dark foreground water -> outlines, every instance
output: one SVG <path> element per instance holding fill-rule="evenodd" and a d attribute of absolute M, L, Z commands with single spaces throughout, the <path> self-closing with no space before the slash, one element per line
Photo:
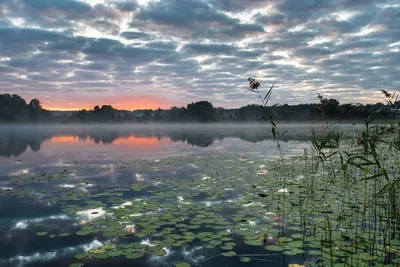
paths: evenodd
<path fill-rule="evenodd" d="M 280 183 L 274 165 L 279 156 L 269 126 L 241 125 L 210 126 L 204 125 L 149 125 L 129 126 L 125 125 L 59 126 L 44 125 L 38 126 L 15 126 L 0 126 L 0 266 L 99 266 L 176 266 L 286 266 L 290 264 L 304 264 L 306 250 L 297 242 L 285 248 L 286 253 L 276 245 L 279 238 L 284 237 L 296 242 L 296 216 L 290 217 L 282 225 L 279 210 L 280 200 L 265 202 L 257 195 L 287 193 Z M 279 125 L 280 131 L 289 130 L 280 144 L 285 156 L 301 156 L 310 146 L 311 129 L 321 127 L 317 125 Z M 342 129 L 354 130 L 353 126 L 343 124 Z M 267 244 L 262 244 L 263 235 L 268 234 Z M 301 179 L 301 175 L 293 173 L 294 179 Z"/>

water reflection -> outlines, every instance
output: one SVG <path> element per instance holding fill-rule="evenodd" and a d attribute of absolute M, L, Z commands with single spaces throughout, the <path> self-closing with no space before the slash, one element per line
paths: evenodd
<path fill-rule="evenodd" d="M 0 156 L 5 157 L 19 156 L 29 149 L 36 152 L 40 150 L 43 144 L 80 145 L 88 144 L 107 145 L 111 144 L 125 146 L 142 149 L 151 148 L 156 148 L 166 143 L 177 142 L 183 142 L 189 145 L 199 147 L 206 147 L 210 146 L 217 140 L 222 140 L 226 138 L 237 138 L 248 142 L 255 143 L 270 139 L 272 139 L 271 130 L 269 125 L 259 126 L 261 125 L 167 125 L 91 125 L 87 126 L 79 125 L 16 125 L 12 126 L 0 126 Z M 301 125 L 280 125 L 280 131 L 288 130 L 288 134 L 284 136 L 283 141 L 295 140 L 300 141 L 309 140 L 311 133 L 311 129 L 319 126 Z"/>

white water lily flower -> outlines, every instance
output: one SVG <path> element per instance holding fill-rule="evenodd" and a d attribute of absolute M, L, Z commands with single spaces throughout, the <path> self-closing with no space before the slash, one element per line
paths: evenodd
<path fill-rule="evenodd" d="M 102 208 L 98 208 L 96 209 L 90 209 L 82 211 L 78 211 L 77 214 L 82 220 L 82 222 L 90 222 L 100 218 L 104 218 L 106 215 L 106 211 Z"/>
<path fill-rule="evenodd" d="M 279 193 L 289 194 L 289 190 L 287 188 L 284 188 L 280 189 L 276 192 Z"/>
<path fill-rule="evenodd" d="M 119 206 L 117 206 L 111 207 L 115 209 L 121 208 L 125 208 L 126 206 L 130 206 L 134 204 L 130 201 L 128 201 L 124 203 Z"/>

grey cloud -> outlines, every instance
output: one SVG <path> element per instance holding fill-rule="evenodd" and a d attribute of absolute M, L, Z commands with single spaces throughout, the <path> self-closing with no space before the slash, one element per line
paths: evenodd
<path fill-rule="evenodd" d="M 108 33 L 114 35 L 118 35 L 119 31 L 119 26 L 116 24 L 103 19 L 104 20 L 96 20 L 92 22 L 90 22 L 90 25 L 94 28 L 102 32 Z"/>
<path fill-rule="evenodd" d="M 343 51 L 357 49 L 368 49 L 381 46 L 387 46 L 387 42 L 383 41 L 385 40 L 373 39 L 355 39 L 357 40 L 349 41 L 343 44 L 337 45 L 337 50 Z"/>
<path fill-rule="evenodd" d="M 175 50 L 177 47 L 177 43 L 173 42 L 149 42 L 151 43 L 146 43 L 146 45 L 144 46 L 157 49 L 166 50 Z"/>
<path fill-rule="evenodd" d="M 15 58 L 11 60 L 8 64 L 10 66 L 16 68 L 20 68 L 29 71 L 34 71 L 38 70 L 45 71 L 50 71 L 58 69 L 63 69 L 63 65 L 54 61 L 47 62 L 45 61 L 38 61 L 33 57 L 29 58 Z"/>
<path fill-rule="evenodd" d="M 49 40 L 48 44 L 39 46 L 40 50 L 55 51 L 60 51 L 72 53 L 75 53 L 79 51 L 87 44 L 88 40 L 87 38 L 81 37 L 69 36 L 65 35 L 55 40 Z"/>
<path fill-rule="evenodd" d="M 55 0 L 57 1 L 51 0 L 23 0 L 23 2 L 27 7 L 36 11 L 41 11 L 41 12 L 53 9 L 55 9 L 66 12 L 70 12 L 85 13 L 90 11 L 91 9 L 90 5 L 87 4 L 79 1 L 71 0 Z"/>
<path fill-rule="evenodd" d="M 320 61 L 321 66 L 334 66 L 339 65 L 339 66 L 343 64 L 346 64 L 347 61 L 344 59 L 326 59 L 321 62 Z"/>
<path fill-rule="evenodd" d="M 239 50 L 234 54 L 238 57 L 249 58 L 260 57 L 264 52 L 265 51 L 259 50 Z"/>
<path fill-rule="evenodd" d="M 216 11 L 209 6 L 205 2 L 194 0 L 181 1 L 179 0 L 163 0 L 165 1 L 153 2 L 149 3 L 148 7 L 140 12 L 137 17 L 138 19 L 147 20 L 151 20 L 157 23 L 161 23 L 167 25 L 184 26 L 188 24 L 191 24 L 195 21 L 211 21 L 223 23 L 230 23 L 236 21 L 236 20 Z M 183 9 L 187 12 L 182 12 Z"/>
<path fill-rule="evenodd" d="M 9 21 L 10 20 L 4 19 L 6 18 L 1 18 L 0 21 L 0 27 L 7 27 L 11 25 Z"/>
<path fill-rule="evenodd" d="M 103 64 L 99 62 L 97 62 L 93 63 L 85 64 L 79 67 L 83 70 L 91 70 L 106 71 L 110 71 L 112 70 L 114 66 L 110 64 Z"/>
<path fill-rule="evenodd" d="M 233 18 L 217 10 L 204 1 L 198 0 L 188 0 L 184 1 L 178 0 L 162 0 L 164 1 L 150 2 L 146 8 L 141 9 L 136 17 L 132 21 L 131 26 L 140 28 L 148 32 L 162 32 L 165 34 L 172 34 L 184 38 L 188 38 L 200 40 L 205 38 L 210 39 L 218 38 L 219 39 L 238 39 L 242 38 L 248 34 L 264 32 L 263 26 L 255 24 L 244 24 L 238 19 Z"/>
<path fill-rule="evenodd" d="M 372 6 L 370 5 L 376 4 L 382 1 L 380 0 L 341 0 L 339 4 L 340 4 L 341 7 L 348 8 L 358 8 L 368 6 Z"/>
<path fill-rule="evenodd" d="M 316 57 L 327 56 L 335 53 L 337 51 L 328 49 L 321 47 L 304 47 L 296 50 L 295 53 L 296 56 L 305 57 Z"/>
<path fill-rule="evenodd" d="M 129 0 L 131 1 L 122 1 L 115 3 L 115 5 L 119 10 L 127 12 L 131 12 L 137 10 L 138 6 L 139 7 L 138 3 L 134 0 Z"/>
<path fill-rule="evenodd" d="M 103 73 L 91 71 L 75 71 L 74 74 L 75 75 L 74 79 L 74 81 L 76 77 L 79 81 L 79 79 L 88 80 L 97 80 L 95 81 L 102 80 L 109 80 L 109 77 Z"/>
<path fill-rule="evenodd" d="M 56 74 L 52 72 L 43 72 L 45 73 L 35 74 L 29 74 L 27 75 L 27 79 L 29 79 L 33 81 L 44 82 L 51 82 L 55 80 L 61 79 L 64 75 L 60 74 Z"/>
<path fill-rule="evenodd" d="M 120 36 L 124 38 L 129 40 L 134 39 L 149 39 L 150 37 L 150 35 L 146 33 L 142 32 L 134 31 L 127 31 L 120 34 Z"/>
<path fill-rule="evenodd" d="M 111 23 L 120 19 L 122 12 L 111 5 L 98 4 L 93 7 L 81 1 L 75 0 L 11 0 L 2 5 L 6 8 L 0 9 L 0 14 L 9 17 L 23 19 L 25 25 L 30 25 L 40 26 L 44 28 L 65 29 L 69 28 L 72 29 L 77 26 L 82 27 L 82 25 L 76 25 L 75 22 L 82 22 L 90 24 L 94 27 L 102 31 L 106 31 L 111 33 L 116 34 L 118 25 Z"/>
<path fill-rule="evenodd" d="M 0 65 L 0 73 L 13 73 L 17 71 L 15 68 L 5 65 Z M 1 79 L 0 81 L 1 83 Z"/>
<path fill-rule="evenodd" d="M 227 11 L 231 11 L 235 12 L 240 11 L 251 9 L 264 6 L 267 4 L 271 2 L 272 1 L 264 0 L 210 0 L 209 2 L 216 7 Z"/>
<path fill-rule="evenodd" d="M 254 17 L 255 21 L 260 24 L 267 25 L 277 25 L 285 23 L 286 19 L 284 14 L 282 13 L 276 13 L 264 15 L 259 13 L 257 13 Z"/>
<path fill-rule="evenodd" d="M 359 31 L 362 27 L 375 22 L 378 15 L 378 9 L 374 6 L 372 7 L 364 8 L 362 13 L 355 15 L 346 21 L 340 21 L 332 19 L 331 20 L 323 21 L 320 26 L 325 26 L 328 30 L 335 32 L 342 33 L 350 33 Z"/>
<path fill-rule="evenodd" d="M 270 64 L 263 64 L 261 67 L 261 69 L 272 69 L 280 67 L 278 65 L 273 63 L 268 63 Z"/>
<path fill-rule="evenodd" d="M 334 10 L 337 8 L 336 0 L 305 0 L 301 1 L 295 0 L 283 0 L 278 6 L 278 10 L 284 14 L 288 20 L 301 22 L 315 18 L 319 17 L 326 12 Z"/>
<path fill-rule="evenodd" d="M 183 49 L 186 51 L 191 52 L 198 54 L 221 54 L 230 55 L 234 53 L 237 49 L 236 47 L 230 45 L 218 44 L 201 44 L 191 43 L 193 44 L 189 44 L 185 45 Z"/>
<path fill-rule="evenodd" d="M 33 50 L 42 45 L 47 41 L 56 41 L 62 37 L 61 33 L 51 32 L 47 31 L 38 29 L 29 29 L 7 28 L 0 28 L 0 55 L 7 56 L 17 55 L 25 53 Z"/>

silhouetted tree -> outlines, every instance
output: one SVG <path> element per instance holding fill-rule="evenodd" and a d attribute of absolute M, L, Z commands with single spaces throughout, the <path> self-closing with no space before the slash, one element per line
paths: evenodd
<path fill-rule="evenodd" d="M 319 108 L 322 113 L 326 118 L 331 119 L 335 117 L 335 112 L 339 106 L 340 104 L 338 100 L 331 98 L 332 99 L 327 99 L 322 96 L 323 95 L 318 94 L 317 96 L 320 102 L 319 104 Z"/>
<path fill-rule="evenodd" d="M 216 119 L 216 111 L 212 104 L 213 103 L 211 103 L 207 101 L 199 101 L 201 102 L 192 103 L 187 105 L 187 109 L 190 117 L 194 120 L 202 122 L 206 122 L 215 121 Z"/>

